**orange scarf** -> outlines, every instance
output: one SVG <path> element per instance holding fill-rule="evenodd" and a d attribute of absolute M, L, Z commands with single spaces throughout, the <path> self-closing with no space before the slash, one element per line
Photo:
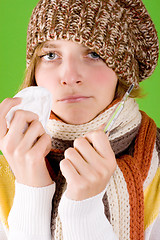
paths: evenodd
<path fill-rule="evenodd" d="M 144 201 L 143 188 L 143 184 L 146 178 L 150 167 L 152 155 L 156 137 L 156 130 L 157 130 L 155 122 L 150 118 L 142 111 L 142 121 L 138 136 L 135 143 L 134 156 L 132 157 L 128 155 L 124 155 L 117 160 L 118 165 L 123 173 L 125 180 L 127 184 L 127 188 L 129 193 L 130 211 L 130 240 L 144 240 Z"/>

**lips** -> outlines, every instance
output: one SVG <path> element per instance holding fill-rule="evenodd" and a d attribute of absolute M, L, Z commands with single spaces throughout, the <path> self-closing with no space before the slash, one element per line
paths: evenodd
<path fill-rule="evenodd" d="M 78 102 L 89 99 L 91 97 L 82 96 L 78 95 L 74 96 L 76 95 L 72 96 L 68 96 L 59 100 L 61 102 L 69 102 L 67 103 L 72 102 Z"/>

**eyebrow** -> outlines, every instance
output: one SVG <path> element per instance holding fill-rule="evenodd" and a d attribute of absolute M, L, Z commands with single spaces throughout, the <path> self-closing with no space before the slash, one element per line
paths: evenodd
<path fill-rule="evenodd" d="M 44 42 L 43 48 L 56 48 L 59 47 L 55 45 L 57 44 L 47 42 L 45 44 Z"/>

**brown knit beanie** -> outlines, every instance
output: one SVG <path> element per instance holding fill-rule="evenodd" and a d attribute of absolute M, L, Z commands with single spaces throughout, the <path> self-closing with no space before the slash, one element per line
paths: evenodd
<path fill-rule="evenodd" d="M 27 64 L 29 64 L 35 49 L 39 44 L 48 40 L 54 40 L 63 39 L 70 40 L 82 44 L 96 52 L 100 57 L 104 59 L 108 67 L 112 68 L 116 73 L 120 81 L 124 81 L 128 84 L 134 82 L 138 88 L 139 82 L 149 77 L 153 72 L 157 64 L 159 47 L 157 34 L 153 23 L 144 5 L 141 0 L 59 0 L 40 0 L 33 11 L 28 28 L 27 37 Z"/>

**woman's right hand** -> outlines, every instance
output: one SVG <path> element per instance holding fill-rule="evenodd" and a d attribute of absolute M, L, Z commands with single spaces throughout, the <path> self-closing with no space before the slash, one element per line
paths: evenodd
<path fill-rule="evenodd" d="M 17 182 L 30 186 L 37 187 L 43 187 L 49 185 L 53 183 L 46 166 L 45 157 L 51 149 L 51 139 L 49 135 L 45 131 L 42 125 L 39 120 L 38 115 L 34 113 L 29 111 L 19 110 L 15 111 L 12 121 L 11 121 L 9 129 L 7 129 L 6 116 L 10 109 L 16 105 L 20 104 L 21 100 L 20 98 L 6 98 L 0 105 L 0 149 L 4 155 L 10 166 L 16 178 Z M 25 132 L 24 131 L 25 127 L 27 122 L 29 126 Z"/>

